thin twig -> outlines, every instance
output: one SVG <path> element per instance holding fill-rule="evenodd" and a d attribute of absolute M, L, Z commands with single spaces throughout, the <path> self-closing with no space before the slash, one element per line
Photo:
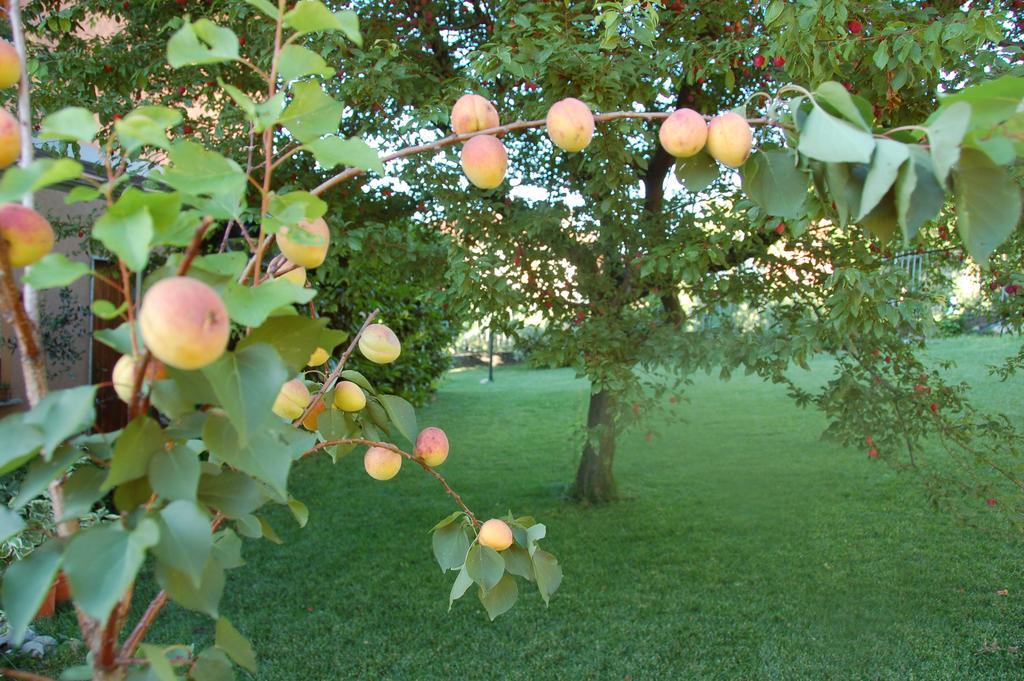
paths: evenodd
<path fill-rule="evenodd" d="M 326 392 L 331 388 L 342 372 L 347 361 L 357 345 L 360 338 L 370 324 L 380 311 L 379 308 L 374 310 L 367 316 L 359 330 L 352 339 L 349 345 L 341 357 L 337 365 L 323 383 L 320 389 L 307 406 L 300 417 L 292 422 L 297 428 L 315 407 L 317 402 L 321 400 Z"/>
<path fill-rule="evenodd" d="M 120 650 L 119 657 L 125 657 L 130 655 L 138 646 L 146 632 L 154 620 L 166 603 L 168 597 L 166 591 L 161 590 L 152 600 Z"/>
<path fill-rule="evenodd" d="M 352 444 L 357 445 L 366 445 L 370 447 L 380 447 L 398 453 L 407 459 L 416 463 L 441 483 L 445 490 L 455 501 L 471 521 L 474 527 L 478 527 L 482 524 L 464 502 L 459 494 L 451 487 L 443 476 L 423 460 L 410 454 L 393 444 L 385 442 L 375 441 L 364 438 L 345 438 L 320 443 L 305 452 L 302 456 L 307 456 L 320 450 L 331 446 Z"/>

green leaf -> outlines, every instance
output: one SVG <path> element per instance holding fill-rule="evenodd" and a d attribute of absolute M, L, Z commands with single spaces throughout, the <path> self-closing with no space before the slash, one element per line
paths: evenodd
<path fill-rule="evenodd" d="M 270 201 L 267 213 L 264 217 L 263 222 L 264 229 L 271 233 L 276 233 L 282 226 L 298 224 L 302 220 L 313 220 L 324 215 L 327 208 L 326 202 L 307 191 L 294 191 L 281 195 L 274 195 Z M 307 232 L 297 229 L 296 234 L 301 239 Z M 308 243 L 319 243 L 309 237 Z"/>
<path fill-rule="evenodd" d="M 341 378 L 355 383 L 368 392 L 373 395 L 377 395 L 377 391 L 373 387 L 371 383 L 361 373 L 354 370 L 346 370 L 341 373 Z"/>
<path fill-rule="evenodd" d="M 307 506 L 299 500 L 292 497 L 289 497 L 287 504 L 300 528 L 304 528 L 308 522 L 309 516 L 309 511 Z"/>
<path fill-rule="evenodd" d="M 283 278 L 268 280 L 255 288 L 232 281 L 226 288 L 223 297 L 230 319 L 244 326 L 260 326 L 266 321 L 269 315 L 283 306 L 297 303 L 302 304 L 308 303 L 316 294 L 315 289 L 301 287 Z"/>
<path fill-rule="evenodd" d="M 473 543 L 466 557 L 465 564 L 469 577 L 481 587 L 484 591 L 488 591 L 496 585 L 504 573 L 504 561 L 499 553 L 492 548 Z"/>
<path fill-rule="evenodd" d="M 284 92 L 279 92 L 270 99 L 259 103 L 254 102 L 252 98 L 238 88 L 219 79 L 220 86 L 229 94 L 239 107 L 246 114 L 247 118 L 255 124 L 254 131 L 258 133 L 275 124 L 279 119 L 284 103 L 285 96 Z"/>
<path fill-rule="evenodd" d="M 545 603 L 549 603 L 550 598 L 558 588 L 562 580 L 563 575 L 561 567 L 553 555 L 541 549 L 537 549 L 532 556 L 535 577 L 538 589 Z"/>
<path fill-rule="evenodd" d="M 124 261 L 130 270 L 139 271 L 144 270 L 148 260 L 150 242 L 154 235 L 153 219 L 146 208 L 127 210 L 115 204 L 108 211 L 96 221 L 93 231 L 93 236 L 102 242 L 107 248 Z"/>
<path fill-rule="evenodd" d="M 246 188 L 246 177 L 242 168 L 234 161 L 191 141 L 181 141 L 174 144 L 169 153 L 170 165 L 163 168 L 160 179 L 189 197 L 210 197 L 206 200 L 194 201 L 200 209 L 207 211 L 215 218 L 226 219 L 237 217 L 241 211 L 241 204 Z"/>
<path fill-rule="evenodd" d="M 115 204 L 117 211 L 124 214 L 131 214 L 144 209 L 149 215 L 152 221 L 153 235 L 150 241 L 150 245 L 180 245 L 177 233 L 177 221 L 181 213 L 182 201 L 180 194 L 175 192 L 145 191 L 132 187 L 124 191 Z M 191 240 L 193 230 L 189 229 L 187 242 Z"/>
<path fill-rule="evenodd" d="M 115 306 L 111 301 L 103 299 L 99 299 L 92 302 L 91 309 L 94 315 L 105 320 L 112 320 L 122 315 L 127 309 L 128 305 L 127 301 L 123 302 L 120 306 Z"/>
<path fill-rule="evenodd" d="M 191 678 L 195 681 L 234 681 L 235 675 L 229 659 L 220 649 L 210 647 L 200 653 L 190 671 Z"/>
<path fill-rule="evenodd" d="M 675 166 L 675 173 L 676 177 L 690 193 L 698 193 L 708 188 L 719 177 L 719 166 L 710 155 L 703 151 L 692 157 L 677 160 Z"/>
<path fill-rule="evenodd" d="M 33 425 L 26 423 L 21 413 L 12 413 L 0 420 L 0 441 L 3 445 L 0 449 L 0 476 L 20 467 L 36 455 L 44 442 L 44 437 L 41 429 Z"/>
<path fill-rule="evenodd" d="M 123 483 L 146 476 L 151 458 L 155 454 L 163 450 L 166 438 L 159 424 L 150 417 L 140 416 L 128 424 L 116 442 L 108 475 L 101 489 L 105 491 Z"/>
<path fill-rule="evenodd" d="M 269 318 L 249 335 L 241 340 L 237 346 L 239 350 L 258 343 L 271 344 L 278 352 L 290 373 L 294 373 L 305 367 L 312 352 L 319 346 L 330 352 L 346 339 L 348 334 L 344 332 L 327 329 L 328 318 L 312 319 L 306 316 L 278 316 Z"/>
<path fill-rule="evenodd" d="M 223 469 L 218 475 L 205 470 L 200 479 L 198 497 L 201 502 L 219 511 L 229 518 L 237 518 L 248 514 L 262 506 L 266 500 L 265 494 L 256 482 L 246 474 Z"/>
<path fill-rule="evenodd" d="M 43 435 L 42 449 L 48 460 L 59 444 L 72 436 L 91 428 L 95 421 L 95 394 L 98 386 L 88 385 L 68 389 L 52 391 L 42 398 L 36 406 L 23 417 L 26 424 L 37 428 Z"/>
<path fill-rule="evenodd" d="M 24 277 L 24 281 L 34 288 L 41 290 L 66 287 L 91 271 L 87 264 L 70 260 L 62 253 L 51 252 L 32 265 Z"/>
<path fill-rule="evenodd" d="M 294 428 L 279 420 L 263 426 L 259 432 L 252 433 L 247 441 L 242 442 L 231 420 L 219 415 L 211 415 L 204 428 L 203 438 L 213 455 L 225 463 L 266 483 L 281 504 L 287 501 L 287 478 L 295 456 L 309 449 L 315 443 L 315 434 Z"/>
<path fill-rule="evenodd" d="M 419 432 L 414 407 L 402 398 L 394 395 L 379 395 L 378 398 L 387 413 L 389 419 L 396 427 L 399 433 L 411 443 L 414 443 Z"/>
<path fill-rule="evenodd" d="M 219 63 L 236 60 L 239 56 L 239 46 L 237 36 L 229 29 L 221 27 L 206 19 L 200 19 L 193 24 L 186 18 L 180 29 L 172 36 L 167 45 L 167 61 L 174 68 L 192 65 Z"/>
<path fill-rule="evenodd" d="M 178 676 L 176 675 L 163 647 L 147 644 L 141 644 L 139 647 L 144 657 L 149 663 L 149 670 L 152 675 L 156 677 L 157 681 L 178 681 Z"/>
<path fill-rule="evenodd" d="M 807 173 L 797 168 L 795 155 L 785 151 L 756 151 L 742 168 L 743 187 L 749 197 L 769 215 L 785 218 L 795 218 L 802 215 L 810 178 Z"/>
<path fill-rule="evenodd" d="M 160 561 L 187 576 L 195 587 L 200 587 L 204 567 L 210 554 L 213 540 L 209 517 L 192 501 L 179 500 L 171 502 L 159 512 L 160 542 L 153 547 L 153 552 Z"/>
<path fill-rule="evenodd" d="M 223 616 L 218 619 L 216 626 L 215 645 L 225 651 L 235 663 L 253 673 L 257 673 L 257 666 L 256 657 L 250 642 Z"/>
<path fill-rule="evenodd" d="M 200 476 L 200 465 L 196 452 L 186 446 L 178 445 L 168 452 L 159 452 L 154 454 L 149 462 L 148 475 L 149 482 L 154 492 L 168 500 L 195 500 Z"/>
<path fill-rule="evenodd" d="M 267 0 L 244 0 L 244 1 L 263 12 L 265 14 L 272 19 L 276 20 L 278 16 L 278 11 L 276 7 Z"/>
<path fill-rule="evenodd" d="M 293 98 L 282 114 L 280 122 L 294 137 L 306 144 L 313 142 L 325 134 L 337 133 L 344 106 L 332 98 L 324 92 L 320 83 L 314 80 L 296 83 L 293 88 Z"/>
<path fill-rule="evenodd" d="M 358 138 L 344 139 L 336 135 L 331 135 L 307 143 L 304 147 L 313 153 L 317 163 L 325 169 L 331 169 L 339 165 L 358 168 L 363 170 L 376 172 L 382 176 L 386 174 L 384 166 L 376 150 L 371 147 L 364 141 Z"/>
<path fill-rule="evenodd" d="M 464 565 L 459 572 L 454 582 L 450 593 L 449 602 L 449 611 L 450 613 L 454 601 L 462 597 L 468 589 L 474 582 L 469 576 L 466 568 Z"/>
<path fill-rule="evenodd" d="M 968 103 L 972 109 L 971 121 L 975 128 L 988 128 L 1005 120 L 1017 113 L 1024 95 L 1024 77 L 1005 75 L 997 79 L 980 82 L 953 94 L 940 98 L 940 107 L 944 108 L 960 102 Z"/>
<path fill-rule="evenodd" d="M 332 13 L 323 2 L 316 0 L 299 0 L 294 9 L 285 14 L 284 21 L 285 25 L 296 30 L 299 35 L 307 33 L 338 30 L 358 46 L 362 46 L 362 40 L 358 26 L 358 16 L 353 12 L 348 10 Z"/>
<path fill-rule="evenodd" d="M 986 264 L 992 252 L 1011 236 L 1020 219 L 1022 206 L 1020 189 L 1001 167 L 997 166 L 984 153 L 970 149 L 963 149 L 958 163 L 954 170 L 954 184 L 956 192 L 957 220 L 958 231 L 971 257 L 979 263 Z"/>
<path fill-rule="evenodd" d="M 0 180 L 0 202 L 14 202 L 19 201 L 27 194 L 49 186 L 75 179 L 81 176 L 83 169 L 81 164 L 70 159 L 37 159 L 25 168 L 19 166 L 11 167 L 5 172 Z"/>
<path fill-rule="evenodd" d="M 72 141 L 90 142 L 99 131 L 100 127 L 93 112 L 81 107 L 66 107 L 48 115 L 41 121 L 39 135 L 43 139 L 54 139 Z"/>
<path fill-rule="evenodd" d="M 123 118 L 115 122 L 115 129 L 126 151 L 132 153 L 141 147 L 147 145 L 167 150 L 171 144 L 166 131 L 181 122 L 182 118 L 181 113 L 168 107 L 158 106 L 142 106 L 132 111 Z"/>
<path fill-rule="evenodd" d="M 485 608 L 491 621 L 512 608 L 518 597 L 518 586 L 513 576 L 505 574 L 491 590 L 478 589 L 478 597 Z"/>
<path fill-rule="evenodd" d="M 799 135 L 798 152 L 810 158 L 828 162 L 850 162 L 869 163 L 874 147 L 874 139 L 870 134 L 845 121 L 832 116 L 819 107 L 814 107 L 805 121 Z"/>
<path fill-rule="evenodd" d="M 70 205 L 77 203 L 91 202 L 99 199 L 102 195 L 100 191 L 92 187 L 83 185 L 79 185 L 72 188 L 67 194 L 64 199 L 65 204 Z"/>
<path fill-rule="evenodd" d="M 11 505 L 16 510 L 20 509 L 45 491 L 50 483 L 65 473 L 84 454 L 79 448 L 70 445 L 61 445 L 54 454 L 51 461 L 37 458 L 31 462 L 27 468 L 18 493 Z"/>
<path fill-rule="evenodd" d="M 938 116 L 928 125 L 927 132 L 934 172 L 940 185 L 945 185 L 949 172 L 959 159 L 960 153 L 960 145 L 968 128 L 972 112 L 970 104 L 963 102 L 956 102 L 939 110 Z"/>
<path fill-rule="evenodd" d="M 76 603 L 87 614 L 103 623 L 135 578 L 145 558 L 146 549 L 156 544 L 159 538 L 159 530 L 155 521 L 143 517 L 135 530 L 129 532 L 118 524 L 95 526 L 79 532 L 70 541 L 64 556 L 64 566 Z"/>
<path fill-rule="evenodd" d="M 832 108 L 845 119 L 865 131 L 870 132 L 871 128 L 869 122 L 858 107 L 849 91 L 840 83 L 833 81 L 827 81 L 820 84 L 814 93 L 815 100 L 820 104 L 826 104 Z"/>
<path fill-rule="evenodd" d="M 515 543 L 504 551 L 501 554 L 505 562 L 505 568 L 507 572 L 527 579 L 533 581 L 534 579 L 531 556 L 529 551 L 518 543 Z"/>
<path fill-rule="evenodd" d="M 201 370 L 231 421 L 239 445 L 243 445 L 267 423 L 279 423 L 279 418 L 271 412 L 271 408 L 281 387 L 290 376 L 273 347 L 258 343 L 233 352 L 226 352 L 217 361 Z"/>
<path fill-rule="evenodd" d="M 902 167 L 896 184 L 895 197 L 898 220 L 903 233 L 905 243 L 909 243 L 916 234 L 921 225 L 937 216 L 945 201 L 944 191 L 934 176 L 931 163 L 927 153 L 919 147 L 910 147 L 910 158 Z"/>
<path fill-rule="evenodd" d="M 331 77 L 335 72 L 320 55 L 302 46 L 291 44 L 283 48 L 279 57 L 279 74 L 284 81 L 291 81 L 309 75 L 316 75 L 324 77 Z"/>
<path fill-rule="evenodd" d="M 62 560 L 61 550 L 63 546 L 59 540 L 50 540 L 34 550 L 27 557 L 12 563 L 4 574 L 2 589 L 3 609 L 7 619 L 11 641 L 15 645 L 21 644 L 29 624 L 34 618 L 46 597 L 55 579 Z"/>
<path fill-rule="evenodd" d="M 75 469 L 62 486 L 63 492 L 63 515 L 57 520 L 61 522 L 76 519 L 88 513 L 94 504 L 105 495 L 102 484 L 107 474 L 106 470 L 90 465 L 86 465 Z"/>
<path fill-rule="evenodd" d="M 442 571 L 458 569 L 466 563 L 467 555 L 471 544 L 463 522 L 453 523 L 437 528 L 433 533 L 432 542 L 433 553 Z"/>
<path fill-rule="evenodd" d="M 174 602 L 188 609 L 216 618 L 219 614 L 219 604 L 226 584 L 225 570 L 219 561 L 211 555 L 205 563 L 198 587 L 191 578 L 161 561 L 157 561 L 155 573 L 157 581 Z"/>
<path fill-rule="evenodd" d="M 215 536 L 212 555 L 216 557 L 217 561 L 226 569 L 231 569 L 243 566 L 244 562 L 241 556 L 241 540 L 233 530 L 226 528 L 218 532 Z"/>
<path fill-rule="evenodd" d="M 19 514 L 11 510 L 4 505 L 0 505 L 0 543 L 5 542 L 22 531 L 25 527 L 25 523 Z"/>
<path fill-rule="evenodd" d="M 895 182 L 901 165 L 909 158 L 909 150 L 906 144 L 887 139 L 877 140 L 871 164 L 867 174 L 861 196 L 859 210 L 856 220 L 860 220 L 876 207 Z"/>

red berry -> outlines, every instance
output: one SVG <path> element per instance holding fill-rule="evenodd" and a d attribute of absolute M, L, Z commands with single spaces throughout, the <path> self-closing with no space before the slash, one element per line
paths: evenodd
<path fill-rule="evenodd" d="M 115 121 L 121 120 L 122 118 L 121 114 L 114 114 L 112 118 Z"/>
<path fill-rule="evenodd" d="M 863 26 L 861 22 L 855 19 L 848 21 L 847 26 L 850 33 L 856 35 L 860 34 L 863 30 Z"/>
<path fill-rule="evenodd" d="M 878 454 L 877 449 L 872 447 L 868 452 L 868 457 L 873 459 L 877 458 Z"/>
<path fill-rule="evenodd" d="M 773 65 L 778 68 L 785 66 L 785 61 L 784 57 L 780 56 L 776 56 L 773 60 Z"/>
<path fill-rule="evenodd" d="M 777 235 L 781 235 L 785 233 L 786 226 L 784 222 L 779 222 L 774 229 L 774 231 Z"/>
<path fill-rule="evenodd" d="M 192 127 L 191 126 L 187 124 L 183 126 L 182 130 L 183 134 L 188 135 L 192 134 L 194 131 Z"/>
<path fill-rule="evenodd" d="M 756 55 L 753 59 L 753 65 L 757 68 L 763 68 L 765 64 L 766 60 L 764 56 L 760 55 Z"/>
<path fill-rule="evenodd" d="M 887 363 L 891 363 L 891 358 L 890 356 L 886 356 L 883 360 Z"/>
<path fill-rule="evenodd" d="M 113 71 L 113 67 L 109 64 L 105 64 L 103 67 L 103 71 L 106 73 L 110 73 Z"/>
<path fill-rule="evenodd" d="M 239 40 L 239 45 L 242 46 L 246 45 L 246 40 L 244 37 L 240 37 Z"/>
<path fill-rule="evenodd" d="M 997 505 L 997 500 L 993 498 L 987 498 L 986 501 L 987 505 L 991 507 Z"/>
<path fill-rule="evenodd" d="M 179 94 L 182 95 L 186 94 L 187 90 L 187 88 L 181 85 L 178 89 Z"/>
<path fill-rule="evenodd" d="M 872 436 L 868 435 L 866 438 L 866 443 L 869 447 L 874 445 L 874 441 Z"/>
<path fill-rule="evenodd" d="M 930 409 L 933 413 L 937 413 L 939 406 L 938 404 L 934 402 L 930 404 Z"/>
<path fill-rule="evenodd" d="M 1020 290 L 1021 286 L 1016 284 L 1012 284 L 1005 287 L 1005 292 L 1010 295 L 1014 295 Z"/>

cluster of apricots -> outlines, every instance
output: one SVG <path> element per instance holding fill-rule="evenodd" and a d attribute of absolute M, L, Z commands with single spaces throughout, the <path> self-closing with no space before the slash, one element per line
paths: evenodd
<path fill-rule="evenodd" d="M 9 264 L 13 267 L 25 267 L 37 261 L 52 250 L 55 242 L 54 232 L 47 220 L 33 209 L 17 204 L 0 204 L 0 236 L 6 243 Z M 5 109 L 0 109 L 0 168 L 6 168 L 16 161 L 20 155 L 22 138 L 21 128 L 18 119 Z M 8 88 L 19 84 L 22 75 L 21 62 L 14 46 L 0 39 L 0 88 Z"/>
<path fill-rule="evenodd" d="M 705 149 L 715 159 L 726 166 L 737 168 L 745 162 L 751 151 L 753 139 L 751 128 L 745 118 L 734 112 L 725 112 L 707 121 L 703 115 L 691 109 L 683 108 L 675 111 L 664 120 L 659 131 L 659 140 L 667 152 L 678 158 L 690 158 Z M 555 103 L 548 110 L 545 121 L 548 136 L 555 145 L 568 152 L 579 152 L 590 144 L 595 130 L 595 118 L 588 105 L 576 98 L 566 98 Z M 508 154 L 502 142 L 495 135 L 477 135 L 464 142 L 460 157 L 462 169 L 471 184 L 483 189 L 494 189 L 503 182 L 508 167 Z M 501 126 L 497 110 L 492 103 L 480 95 L 466 94 L 457 100 L 451 111 L 451 123 L 454 132 L 460 135 L 495 129 Z"/>

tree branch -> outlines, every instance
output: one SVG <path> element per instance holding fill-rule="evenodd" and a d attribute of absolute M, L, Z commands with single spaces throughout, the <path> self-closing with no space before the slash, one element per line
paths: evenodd
<path fill-rule="evenodd" d="M 446 491 L 455 501 L 471 521 L 474 527 L 478 527 L 482 524 L 464 502 L 461 497 L 448 483 L 445 478 L 432 467 L 422 460 L 410 454 L 393 444 L 385 442 L 375 441 L 363 438 L 346 438 L 337 440 L 326 441 L 318 444 L 302 455 L 307 456 L 320 450 L 332 446 L 350 444 L 360 444 L 372 447 L 380 447 L 397 453 L 421 466 L 424 470 L 440 482 Z"/>

